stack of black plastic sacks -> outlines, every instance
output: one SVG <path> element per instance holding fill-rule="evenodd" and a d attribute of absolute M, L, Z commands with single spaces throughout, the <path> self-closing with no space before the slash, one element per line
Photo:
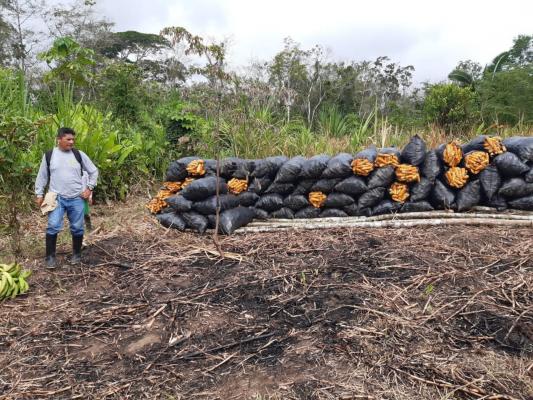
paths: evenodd
<path fill-rule="evenodd" d="M 468 171 L 467 182 L 460 188 L 452 187 L 446 174 L 450 168 L 443 155 L 446 145 L 441 145 L 435 150 L 428 150 L 420 137 L 414 136 L 403 149 L 370 147 L 354 155 L 342 153 L 335 156 L 319 155 L 310 158 L 277 156 L 258 160 L 228 158 L 220 161 L 219 195 L 217 200 L 216 161 L 205 160 L 205 172 L 202 177 L 194 177 L 191 183 L 174 195 L 166 199 L 167 206 L 157 217 L 162 225 L 182 230 L 189 229 L 202 233 L 215 226 L 216 207 L 220 207 L 219 231 L 226 235 L 256 219 L 367 216 L 399 212 L 413 212 L 447 209 L 466 211 L 478 205 L 493 207 L 501 211 L 506 209 L 533 210 L 533 137 L 512 137 L 502 141 L 504 151 L 487 156 L 488 165 L 475 173 Z M 186 157 L 172 163 L 167 172 L 167 182 L 181 182 L 191 177 L 187 171 L 188 164 L 200 157 Z M 486 136 L 481 136 L 460 147 L 461 157 L 457 167 L 463 169 L 468 154 L 486 151 Z M 239 193 L 229 193 L 227 182 L 233 179 L 247 181 L 247 189 Z M 402 180 L 399 165 L 415 170 L 418 176 L 416 180 Z M 400 201 L 392 195 L 392 186 L 402 184 L 409 194 Z M 354 165 L 360 163 L 371 166 L 371 170 L 361 174 Z M 318 204 L 311 201 L 310 193 L 319 193 L 325 199 Z M 377 162 L 384 154 L 397 162 L 387 165 Z"/>

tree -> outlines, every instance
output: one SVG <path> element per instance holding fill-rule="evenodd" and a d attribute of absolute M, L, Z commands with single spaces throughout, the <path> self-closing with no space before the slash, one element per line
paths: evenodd
<path fill-rule="evenodd" d="M 496 73 L 494 77 L 484 79 L 480 84 L 479 90 L 482 104 L 482 114 L 485 119 L 491 122 L 505 123 L 513 125 L 520 122 L 528 124 L 533 123 L 533 64 L 526 67 L 516 68 Z"/>
<path fill-rule="evenodd" d="M 101 19 L 95 14 L 94 9 L 95 1 L 87 0 L 71 0 L 71 4 L 57 4 L 49 7 L 44 14 L 44 21 L 52 38 L 57 39 L 63 37 L 70 37 L 84 47 L 93 49 L 97 52 L 111 41 L 113 23 L 105 19 Z"/>
<path fill-rule="evenodd" d="M 118 32 L 110 33 L 108 43 L 98 51 L 103 55 L 112 59 L 118 59 L 123 61 L 138 62 L 143 60 L 148 56 L 153 57 L 165 49 L 170 49 L 170 42 L 160 35 L 145 33 L 134 31 Z"/>
<path fill-rule="evenodd" d="M 483 75 L 483 67 L 478 63 L 471 60 L 464 61 L 460 61 L 454 69 L 448 76 L 449 79 L 457 84 L 462 87 L 474 87 L 475 83 L 481 79 Z"/>
<path fill-rule="evenodd" d="M 33 66 L 36 50 L 41 42 L 41 32 L 34 30 L 35 22 L 43 12 L 45 6 L 43 0 L 0 0 L 0 8 L 2 19 L 8 30 L 11 34 L 7 37 L 10 48 L 11 46 L 12 57 L 15 63 L 20 70 L 26 73 L 29 67 Z"/>
<path fill-rule="evenodd" d="M 449 133 L 454 132 L 458 133 L 467 128 L 471 125 L 476 115 L 475 104 L 475 93 L 469 88 L 463 88 L 453 84 L 437 84 L 428 86 L 424 103 L 424 113 L 428 123 L 434 123 Z"/>
<path fill-rule="evenodd" d="M 59 80 L 65 82 L 72 81 L 78 85 L 85 86 L 89 84 L 92 78 L 92 73 L 90 68 L 95 64 L 94 57 L 94 51 L 83 47 L 78 43 L 69 37 L 56 39 L 49 50 L 40 54 L 39 59 L 44 61 L 51 67 L 51 71 L 44 76 L 46 81 Z"/>
<path fill-rule="evenodd" d="M 519 35 L 514 41 L 513 46 L 508 50 L 501 53 L 493 59 L 492 63 L 486 68 L 486 72 L 492 74 L 493 77 L 495 73 L 507 70 L 527 66 L 533 64 L 533 35 Z"/>

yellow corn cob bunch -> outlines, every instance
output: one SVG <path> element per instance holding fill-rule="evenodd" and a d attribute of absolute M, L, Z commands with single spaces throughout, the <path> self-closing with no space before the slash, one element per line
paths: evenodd
<path fill-rule="evenodd" d="M 151 213 L 155 214 L 157 213 L 167 206 L 165 199 L 173 195 L 175 193 L 172 191 L 168 189 L 164 188 L 157 193 L 157 194 L 146 206 L 150 211 Z"/>
<path fill-rule="evenodd" d="M 401 164 L 396 167 L 395 171 L 398 181 L 405 183 L 416 182 L 420 182 L 420 176 L 418 167 L 412 165 L 406 164 Z"/>
<path fill-rule="evenodd" d="M 500 154 L 506 151 L 506 147 L 503 145 L 501 137 L 495 136 L 497 137 L 487 137 L 485 140 L 483 145 L 485 150 L 492 156 Z"/>
<path fill-rule="evenodd" d="M 465 166 L 471 173 L 475 174 L 479 173 L 487 167 L 490 161 L 488 153 L 481 151 L 473 151 L 465 156 Z"/>
<path fill-rule="evenodd" d="M 242 192 L 247 190 L 248 186 L 247 180 L 244 180 L 233 178 L 227 184 L 229 193 L 238 194 Z"/>
<path fill-rule="evenodd" d="M 320 192 L 310 192 L 308 197 L 310 202 L 315 208 L 319 208 L 323 206 L 326 200 L 326 196 L 324 193 Z"/>
<path fill-rule="evenodd" d="M 186 169 L 190 175 L 195 176 L 201 176 L 205 175 L 206 171 L 205 170 L 205 161 L 200 159 L 198 159 L 190 162 L 186 168 Z"/>
<path fill-rule="evenodd" d="M 183 189 L 190 184 L 190 183 L 194 181 L 194 178 L 189 177 L 185 179 L 181 185 L 181 189 Z"/>
<path fill-rule="evenodd" d="M 381 153 L 377 155 L 374 165 L 379 168 L 382 167 L 391 165 L 395 167 L 399 164 L 399 161 L 397 156 L 393 154 L 385 154 Z"/>
<path fill-rule="evenodd" d="M 152 214 L 156 214 L 162 210 L 160 209 L 162 209 L 167 206 L 167 203 L 163 200 L 156 197 L 151 200 L 150 201 L 146 206 Z"/>
<path fill-rule="evenodd" d="M 182 187 L 182 183 L 180 182 L 164 182 L 163 185 L 165 188 L 173 193 L 177 193 L 181 188 Z"/>
<path fill-rule="evenodd" d="M 354 159 L 351 164 L 354 174 L 362 176 L 367 176 L 373 171 L 374 167 L 373 163 L 366 159 Z"/>
<path fill-rule="evenodd" d="M 443 159 L 446 164 L 451 167 L 455 167 L 461 162 L 463 155 L 462 150 L 460 146 L 456 141 L 452 141 L 446 145 L 445 149 L 443 153 Z"/>
<path fill-rule="evenodd" d="M 450 186 L 456 188 L 461 188 L 467 183 L 469 176 L 466 169 L 458 167 L 451 167 L 445 174 L 446 179 L 449 185 Z"/>
<path fill-rule="evenodd" d="M 404 203 L 409 197 L 409 190 L 407 184 L 396 182 L 391 185 L 389 192 L 392 199 L 397 202 Z"/>

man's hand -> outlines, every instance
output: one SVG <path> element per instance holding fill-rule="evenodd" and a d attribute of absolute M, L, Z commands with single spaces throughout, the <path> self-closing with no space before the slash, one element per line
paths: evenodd
<path fill-rule="evenodd" d="M 38 205 L 36 206 L 40 208 L 43 202 L 43 197 L 36 197 L 35 202 L 35 204 Z"/>
<path fill-rule="evenodd" d="M 93 192 L 89 189 L 86 189 L 82 192 L 81 197 L 86 200 L 89 199 L 92 193 Z"/>

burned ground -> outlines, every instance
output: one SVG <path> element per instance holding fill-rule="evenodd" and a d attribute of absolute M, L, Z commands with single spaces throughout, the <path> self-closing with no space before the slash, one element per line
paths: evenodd
<path fill-rule="evenodd" d="M 220 238 L 225 257 L 220 257 L 210 237 L 167 231 L 147 219 L 136 229 L 113 230 L 91 236 L 88 242 L 84 266 L 64 266 L 52 273 L 35 264 L 30 294 L 0 304 L 0 399 L 148 398 L 177 399 L 350 399 L 354 398 L 395 399 L 532 399 L 533 395 L 533 235 L 532 229 L 445 227 L 414 229 L 350 229 L 272 232 Z"/>

